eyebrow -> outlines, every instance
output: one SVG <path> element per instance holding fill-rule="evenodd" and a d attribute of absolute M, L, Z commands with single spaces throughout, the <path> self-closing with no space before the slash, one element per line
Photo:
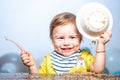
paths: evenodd
<path fill-rule="evenodd" d="M 62 35 L 53 35 L 54 38 L 61 36 L 64 36 Z"/>

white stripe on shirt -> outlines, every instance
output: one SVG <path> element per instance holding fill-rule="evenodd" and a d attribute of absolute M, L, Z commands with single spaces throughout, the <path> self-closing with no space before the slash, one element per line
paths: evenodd
<path fill-rule="evenodd" d="M 72 55 L 68 57 L 65 57 L 61 55 L 55 51 L 54 51 L 50 54 L 51 58 L 52 64 L 54 68 L 58 74 L 61 73 L 68 72 L 73 66 L 74 68 L 74 66 L 76 63 L 78 57 L 81 53 L 80 54 L 80 49 L 79 52 L 75 53 Z"/>

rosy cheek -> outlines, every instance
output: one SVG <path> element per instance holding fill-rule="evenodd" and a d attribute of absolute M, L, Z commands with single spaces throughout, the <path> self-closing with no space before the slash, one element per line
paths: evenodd
<path fill-rule="evenodd" d="M 57 44 L 54 44 L 54 48 L 57 50 L 61 47 Z"/>

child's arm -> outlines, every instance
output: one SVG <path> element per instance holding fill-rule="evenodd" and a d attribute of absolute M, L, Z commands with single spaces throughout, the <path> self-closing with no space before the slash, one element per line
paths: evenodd
<path fill-rule="evenodd" d="M 110 39 L 112 35 L 112 32 L 111 31 L 107 31 L 103 33 L 98 40 L 98 42 L 96 50 L 96 55 L 95 60 L 91 66 L 90 65 L 90 70 L 95 72 L 98 73 L 102 72 L 104 69 L 106 61 L 106 56 L 105 45 Z"/>
<path fill-rule="evenodd" d="M 20 45 L 15 41 L 10 39 L 6 37 L 5 38 L 6 40 L 11 42 L 17 46 L 21 51 L 21 58 L 23 63 L 27 66 L 28 66 L 29 70 L 29 73 L 38 73 L 35 61 L 31 54 L 28 52 Z"/>
<path fill-rule="evenodd" d="M 21 53 L 21 58 L 24 65 L 28 66 L 29 70 L 30 75 L 31 74 L 34 73 L 38 73 L 38 69 L 37 68 L 36 63 L 32 55 L 28 52 L 25 51 Z"/>

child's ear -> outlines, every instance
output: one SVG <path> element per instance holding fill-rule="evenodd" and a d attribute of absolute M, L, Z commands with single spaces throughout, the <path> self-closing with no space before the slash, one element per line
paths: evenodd
<path fill-rule="evenodd" d="M 49 35 L 50 39 L 52 39 L 52 35 Z"/>
<path fill-rule="evenodd" d="M 52 42 L 53 45 L 54 42 L 53 37 L 51 35 L 50 38 Z"/>

